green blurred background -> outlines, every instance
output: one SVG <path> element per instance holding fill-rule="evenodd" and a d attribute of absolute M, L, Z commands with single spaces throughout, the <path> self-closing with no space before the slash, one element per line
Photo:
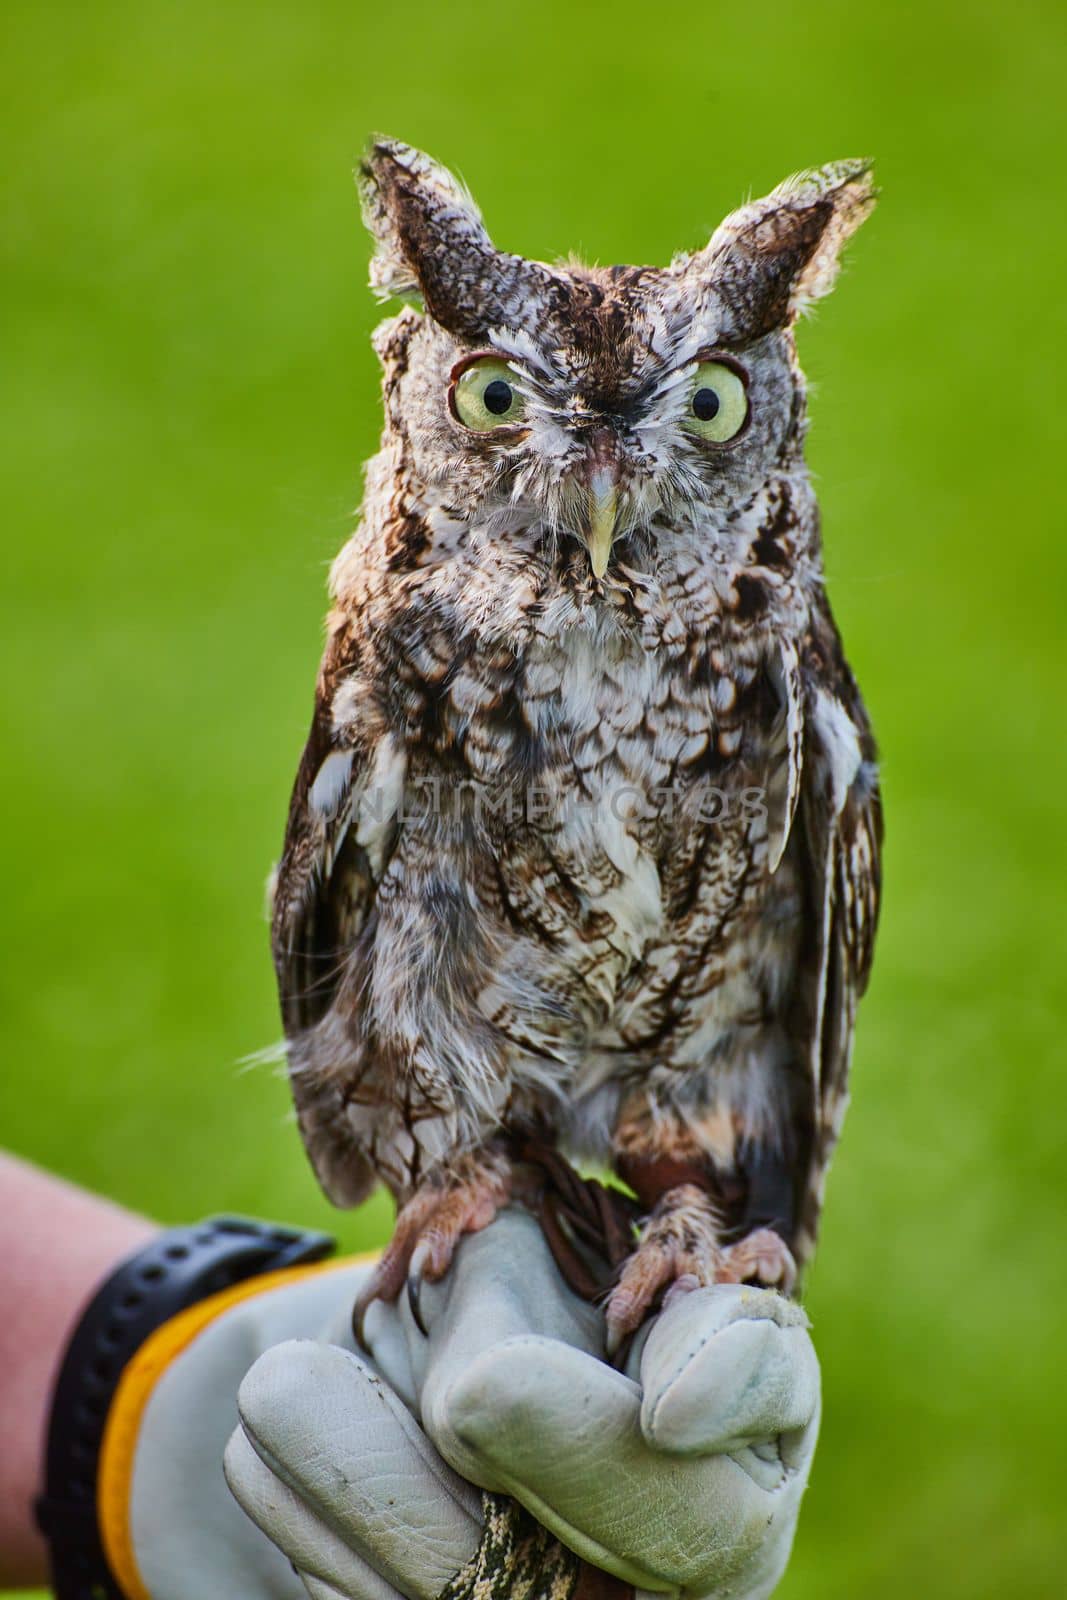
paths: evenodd
<path fill-rule="evenodd" d="M 239 1065 L 279 1032 L 261 903 L 310 709 L 327 563 L 346 535 L 378 427 L 377 373 L 367 337 L 375 319 L 350 172 L 371 129 L 419 143 L 464 173 L 500 243 L 532 255 L 660 262 L 703 239 L 725 210 L 798 167 L 858 153 L 877 157 L 884 202 L 853 245 L 839 291 L 801 335 L 816 390 L 811 453 L 821 484 L 832 598 L 881 736 L 888 818 L 887 890 L 879 959 L 858 1038 L 855 1103 L 831 1184 L 823 1245 L 808 1291 L 827 1384 L 824 1436 L 783 1598 L 1062 1596 L 1067 1391 L 1057 1353 L 1067 1302 L 1064 1279 L 1063 938 L 1064 553 L 1062 503 L 1067 15 L 1061 5 L 967 3 L 647 6 L 638 4 L 408 5 L 10 4 L 3 21 L 5 621 L 0 647 L 5 766 L 2 1139 L 19 1152 L 170 1222 L 227 1207 L 337 1229 L 346 1245 L 380 1241 L 390 1216 L 380 1198 L 355 1216 L 331 1214 L 309 1176 L 277 1070 Z"/>

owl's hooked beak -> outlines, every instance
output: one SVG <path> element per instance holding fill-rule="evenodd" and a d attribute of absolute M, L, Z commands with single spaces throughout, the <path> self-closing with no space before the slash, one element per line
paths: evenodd
<path fill-rule="evenodd" d="M 603 578 L 609 564 L 615 533 L 618 510 L 618 473 L 613 466 L 597 465 L 589 477 L 587 489 L 587 513 L 584 537 L 590 557 L 593 574 L 599 580 Z"/>
<path fill-rule="evenodd" d="M 623 469 L 618 438 L 612 427 L 600 425 L 593 428 L 587 436 L 583 462 L 577 471 L 575 485 L 578 515 L 573 530 L 586 545 L 594 578 L 602 581 L 608 567 L 616 534 L 620 508 L 619 490 Z"/>

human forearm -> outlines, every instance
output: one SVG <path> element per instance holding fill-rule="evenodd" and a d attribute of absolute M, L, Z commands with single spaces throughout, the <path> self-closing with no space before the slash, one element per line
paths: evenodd
<path fill-rule="evenodd" d="M 150 1222 L 4 1153 L 0 1153 L 0 1258 L 4 1263 L 5 1309 L 0 1321 L 0 1405 L 4 1420 L 4 1449 L 0 1456 L 0 1588 L 44 1582 L 46 1569 L 44 1544 L 33 1522 L 32 1502 L 41 1482 L 43 1433 L 56 1368 L 78 1313 L 98 1285 L 120 1259 L 141 1246 L 156 1231 Z"/>

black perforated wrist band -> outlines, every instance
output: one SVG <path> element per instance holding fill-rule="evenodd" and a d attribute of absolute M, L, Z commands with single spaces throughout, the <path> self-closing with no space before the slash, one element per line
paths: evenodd
<path fill-rule="evenodd" d="M 125 1600 L 104 1556 L 97 1522 L 96 1495 L 99 1457 L 107 1414 L 124 1368 L 149 1335 L 178 1313 L 213 1294 L 258 1275 L 325 1258 L 335 1246 L 330 1237 L 235 1217 L 220 1217 L 166 1231 L 121 1265 L 94 1295 L 71 1337 L 56 1383 L 47 1435 L 44 1489 L 35 1506 L 38 1524 L 49 1546 L 55 1600 Z"/>

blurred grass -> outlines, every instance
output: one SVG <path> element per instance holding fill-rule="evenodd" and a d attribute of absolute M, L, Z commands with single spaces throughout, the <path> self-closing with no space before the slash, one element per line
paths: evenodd
<path fill-rule="evenodd" d="M 236 1064 L 278 1033 L 261 901 L 309 711 L 327 562 L 344 537 L 378 425 L 366 259 L 349 173 L 370 129 L 393 131 L 459 166 L 501 243 L 529 254 L 660 261 L 701 239 L 727 208 L 798 167 L 856 153 L 876 156 L 885 201 L 855 244 L 840 289 L 801 341 L 817 391 L 811 453 L 821 480 L 832 596 L 882 740 L 889 829 L 886 912 L 875 980 L 860 1023 L 854 1107 L 831 1185 L 825 1237 L 808 1296 L 827 1378 L 824 1436 L 784 1597 L 1062 1595 L 1065 1398 L 1057 1352 L 1064 1313 L 1063 1035 L 1064 317 L 1063 100 L 1067 15 L 1055 4 L 785 5 L 651 9 L 629 1 L 511 7 L 117 4 L 8 4 L 3 21 L 5 587 L 9 609 L 0 644 L 5 776 L 2 1136 L 16 1150 L 168 1221 L 226 1208 L 335 1227 L 347 1245 L 382 1238 L 389 1211 L 379 1200 L 354 1217 L 330 1214 L 307 1172 L 277 1076 Z"/>

